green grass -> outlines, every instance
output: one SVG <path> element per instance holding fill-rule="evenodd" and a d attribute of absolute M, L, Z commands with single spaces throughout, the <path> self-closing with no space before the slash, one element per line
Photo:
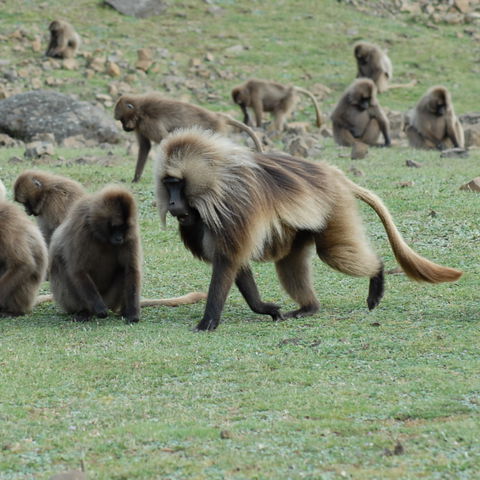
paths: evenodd
<path fill-rule="evenodd" d="M 478 174 L 480 151 L 472 150 L 469 159 L 440 159 L 438 152 L 418 152 L 408 148 L 373 149 L 367 159 L 353 162 L 367 174 L 355 180 L 376 192 L 385 200 L 406 240 L 420 253 L 440 263 L 463 269 L 466 272 L 457 284 L 432 285 L 413 284 L 402 275 L 387 275 L 386 295 L 379 307 L 369 313 L 366 307 L 367 279 L 355 279 L 334 272 L 315 259 L 315 287 L 322 304 L 321 312 L 309 318 L 273 324 L 269 319 L 252 314 L 236 289 L 231 291 L 223 314 L 223 322 L 213 334 L 195 334 L 191 329 L 202 316 L 203 304 L 175 308 L 145 308 L 141 323 L 131 326 L 113 315 L 87 324 L 74 324 L 51 303 L 36 309 L 33 314 L 0 322 L 0 479 L 48 478 L 52 473 L 77 466 L 83 457 L 91 479 L 477 479 L 479 469 L 480 358 L 478 355 L 480 196 L 457 189 Z M 457 113 L 476 110 L 478 76 L 474 59 L 480 48 L 469 37 L 457 38 L 463 27 L 442 27 L 437 31 L 412 22 L 400 15 L 397 19 L 367 17 L 334 1 L 215 2 L 224 8 L 219 18 L 204 13 L 209 5 L 191 0 L 173 3 L 164 16 L 140 20 L 119 16 L 99 3 L 82 0 L 69 4 L 55 0 L 47 4 L 61 7 L 62 17 L 72 20 L 82 35 L 88 39 L 84 51 L 100 49 L 100 55 L 122 50 L 122 57 L 133 64 L 138 47 L 156 46 L 169 49 L 168 68 L 190 78 L 189 57 L 202 58 L 209 50 L 216 58 L 215 67 L 235 75 L 229 80 L 216 77 L 207 81 L 206 91 L 219 92 L 223 99 L 208 106 L 217 110 L 234 110 L 228 96 L 230 87 L 249 76 L 270 77 L 308 87 L 320 81 L 334 90 L 322 106 L 327 113 L 354 74 L 351 44 L 360 37 L 389 45 L 398 83 L 415 76 L 422 83 L 410 90 L 395 90 L 381 97 L 382 105 L 405 111 L 433 83 L 444 83 L 453 91 Z M 132 188 L 138 201 L 145 260 L 144 296 L 176 296 L 191 290 L 207 290 L 211 268 L 192 258 L 180 242 L 174 221 L 170 218 L 164 231 L 154 207 L 151 161 L 140 184 L 130 185 L 135 160 L 123 146 L 111 148 L 113 166 L 80 165 L 68 162 L 84 155 L 105 157 L 109 150 L 58 148 L 52 163 L 38 166 L 82 181 L 91 192 L 108 182 L 124 182 Z M 45 8 L 46 3 L 6 1 L 2 7 L 0 29 L 5 35 L 26 24 L 41 32 L 53 15 Z M 272 264 L 254 264 L 255 276 L 265 300 L 279 302 L 286 309 L 294 306 L 278 285 Z M 105 92 L 110 79 L 99 74 L 92 83 L 78 70 L 61 89 L 88 99 Z M 383 228 L 372 210 L 361 207 L 372 242 L 390 269 L 395 265 Z M 10 189 L 15 178 L 31 162 L 9 163 L 11 156 L 23 156 L 23 149 L 0 149 L 0 176 Z M 347 151 L 325 139 L 322 157 L 346 171 L 352 164 Z M 12 59 L 12 65 L 30 58 L 40 62 L 28 49 L 14 62 L 9 39 L 0 42 L 0 57 Z M 152 74 L 138 78 L 137 90 L 158 88 L 163 76 Z M 243 43 L 251 48 L 238 56 L 223 57 L 225 47 Z M 386 455 L 399 441 L 404 447 L 403 455 Z M 405 167 L 407 158 L 424 163 L 419 170 Z M 414 186 L 398 187 L 398 182 L 414 180 Z M 59 69 L 45 75 L 64 76 Z M 308 120 L 311 111 L 296 116 Z"/>

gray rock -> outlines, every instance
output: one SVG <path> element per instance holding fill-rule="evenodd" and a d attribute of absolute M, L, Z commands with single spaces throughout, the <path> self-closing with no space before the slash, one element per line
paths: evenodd
<path fill-rule="evenodd" d="M 88 139 L 93 139 L 99 142 L 116 143 L 120 142 L 121 137 L 113 119 L 102 110 L 86 102 L 75 100 L 66 95 L 51 91 L 44 91 L 40 90 L 14 95 L 0 101 L 0 133 L 5 133 L 14 138 L 29 142 L 37 135 L 47 133 L 54 133 L 56 142 L 60 143 L 65 138 L 76 135 L 82 135 Z"/>
<path fill-rule="evenodd" d="M 161 0 L 137 0 L 133 1 L 129 0 L 104 0 L 104 3 L 110 6 L 119 12 L 125 15 L 134 16 L 138 18 L 145 18 L 156 15 L 159 15 L 163 13 L 167 7 L 166 3 Z"/>

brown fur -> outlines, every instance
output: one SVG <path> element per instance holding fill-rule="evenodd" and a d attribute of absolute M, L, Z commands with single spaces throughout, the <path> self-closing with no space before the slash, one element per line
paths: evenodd
<path fill-rule="evenodd" d="M 28 170 L 21 173 L 17 178 L 14 184 L 14 199 L 19 203 L 23 204 L 28 214 L 36 216 L 40 228 L 48 245 L 54 231 L 61 223 L 76 200 L 83 196 L 86 192 L 81 184 L 69 178 L 37 170 Z"/>
<path fill-rule="evenodd" d="M 35 298 L 41 283 L 45 277 L 47 262 L 47 250 L 45 242 L 39 229 L 18 206 L 4 200 L 0 200 L 0 316 L 13 316 L 20 315 L 30 312 L 35 302 Z"/>
<path fill-rule="evenodd" d="M 366 78 L 362 78 L 354 81 L 347 89 L 342 96 L 331 115 L 333 126 L 333 132 L 335 141 L 340 145 L 347 146 L 354 146 L 358 142 L 369 145 L 376 145 L 381 132 L 385 141 L 384 145 L 387 146 L 391 145 L 390 134 L 389 121 L 378 102 L 376 91 L 376 86 L 372 80 Z"/>
<path fill-rule="evenodd" d="M 312 101 L 314 105 L 316 113 L 316 124 L 319 128 L 322 124 L 322 118 L 318 104 L 316 99 L 312 93 L 300 87 L 284 85 L 276 82 L 257 79 L 249 79 L 249 80 L 233 88 L 231 93 L 233 101 L 240 106 L 244 115 L 244 123 L 249 124 L 249 117 L 247 108 L 253 109 L 255 116 L 257 128 L 262 126 L 262 112 L 271 112 L 274 118 L 274 128 L 279 131 L 283 130 L 285 125 L 286 120 L 293 110 L 297 101 L 297 97 L 296 93 L 301 93 L 309 97 Z"/>
<path fill-rule="evenodd" d="M 412 147 L 429 149 L 434 148 L 442 149 L 454 147 L 464 148 L 464 134 L 462 125 L 455 114 L 450 94 L 446 88 L 442 86 L 436 86 L 429 89 L 425 95 L 419 101 L 414 109 L 407 114 L 405 129 L 409 142 Z"/>
<path fill-rule="evenodd" d="M 213 270 L 205 314 L 197 328 L 210 330 L 218 325 L 223 304 L 233 281 L 247 291 L 246 300 L 254 311 L 270 314 L 274 318 L 281 318 L 278 307 L 261 302 L 248 266 L 251 260 L 275 262 L 280 281 L 288 293 L 301 307 L 297 310 L 287 313 L 286 317 L 306 315 L 316 312 L 320 306 L 313 290 L 310 269 L 310 252 L 314 246 L 320 258 L 334 269 L 353 276 L 365 276 L 370 278 L 369 308 L 376 307 L 383 293 L 383 265 L 368 243 L 357 207 L 356 197 L 370 205 L 380 217 L 385 226 L 391 246 L 399 263 L 410 278 L 433 283 L 456 280 L 462 275 L 460 271 L 434 264 L 411 250 L 400 236 L 385 206 L 373 193 L 354 184 L 338 169 L 325 163 L 315 163 L 283 155 L 255 154 L 218 135 L 192 130 L 179 131 L 165 141 L 155 167 L 157 205 L 163 222 L 171 204 L 165 180 L 171 178 L 184 180 L 184 194 L 196 223 L 187 228 L 180 223 L 180 231 L 185 244 L 199 258 L 213 263 Z M 242 275 L 250 275 L 248 282 Z"/>
<path fill-rule="evenodd" d="M 253 140 L 258 150 L 262 151 L 261 144 L 254 132 L 247 126 L 224 114 L 212 112 L 206 109 L 184 102 L 168 99 L 157 93 L 142 95 L 124 95 L 120 97 L 115 106 L 114 116 L 116 120 L 120 120 L 125 131 L 135 131 L 139 145 L 139 149 L 135 173 L 133 181 L 138 181 L 141 177 L 147 157 L 151 147 L 151 142 L 159 143 L 171 132 L 176 129 L 197 126 L 201 128 L 218 132 L 225 132 L 229 126 L 234 126 L 248 133 Z"/>
<path fill-rule="evenodd" d="M 58 19 L 51 22 L 49 26 L 50 36 L 50 40 L 45 55 L 50 57 L 64 59 L 69 58 L 73 58 L 76 54 L 81 42 L 80 37 L 76 32 L 71 24 L 63 20 L 58 20 Z"/>

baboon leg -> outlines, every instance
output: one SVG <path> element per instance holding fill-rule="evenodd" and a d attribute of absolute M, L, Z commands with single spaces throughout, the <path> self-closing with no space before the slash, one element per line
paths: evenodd
<path fill-rule="evenodd" d="M 410 146 L 414 148 L 435 148 L 434 144 L 430 142 L 427 143 L 426 139 L 422 136 L 414 126 L 408 125 L 405 130 Z"/>
<path fill-rule="evenodd" d="M 142 175 L 149 152 L 151 148 L 151 143 L 149 139 L 140 134 L 137 135 L 139 147 L 137 162 L 133 182 L 138 182 Z"/>
<path fill-rule="evenodd" d="M 304 233 L 299 233 L 293 243 L 292 248 L 289 254 L 275 263 L 277 274 L 282 285 L 291 298 L 301 305 L 299 309 L 288 312 L 284 314 L 284 318 L 295 318 L 307 316 L 315 314 L 319 309 L 319 303 L 313 290 L 313 285 L 311 271 L 311 246 L 312 238 L 310 234 Z"/>
<path fill-rule="evenodd" d="M 365 276 L 370 278 L 369 296 L 367 301 L 370 309 L 374 308 L 379 302 L 383 294 L 383 286 L 384 282 L 382 262 L 370 246 L 363 228 L 355 200 L 351 195 L 345 195 L 337 205 L 329 219 L 328 223 L 323 231 L 315 235 L 317 253 L 322 260 L 333 268 L 343 273 L 353 276 Z"/>
<path fill-rule="evenodd" d="M 377 144 L 380 133 L 380 127 L 376 118 L 372 118 L 369 122 L 360 140 L 364 143 L 369 145 L 373 145 Z"/>
<path fill-rule="evenodd" d="M 245 104 L 243 103 L 239 104 L 244 116 L 243 121 L 246 125 L 250 125 L 250 119 L 248 110 Z"/>
<path fill-rule="evenodd" d="M 235 280 L 237 286 L 250 308 L 256 313 L 270 315 L 274 321 L 278 320 L 283 318 L 279 306 L 273 303 L 267 303 L 262 301 L 250 267 L 246 266 L 239 271 Z"/>
<path fill-rule="evenodd" d="M 251 106 L 254 111 L 254 113 L 256 121 L 256 126 L 261 128 L 262 122 L 263 104 L 261 99 L 259 95 L 257 94 L 256 94 L 252 96 L 252 104 Z"/>
<path fill-rule="evenodd" d="M 223 308 L 229 291 L 237 275 L 238 267 L 235 263 L 223 256 L 219 255 L 215 255 L 212 264 L 212 275 L 208 293 L 204 315 L 202 319 L 198 324 L 196 330 L 214 330 L 218 326 Z"/>

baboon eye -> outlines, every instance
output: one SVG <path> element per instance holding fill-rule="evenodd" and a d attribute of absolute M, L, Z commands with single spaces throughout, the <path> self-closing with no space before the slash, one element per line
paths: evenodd
<path fill-rule="evenodd" d="M 134 108 L 133 104 L 129 103 L 126 104 L 126 105 L 128 109 L 134 109 Z"/>

